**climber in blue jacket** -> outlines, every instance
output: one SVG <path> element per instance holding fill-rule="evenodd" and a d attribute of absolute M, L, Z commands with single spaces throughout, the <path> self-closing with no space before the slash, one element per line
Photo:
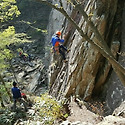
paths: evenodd
<path fill-rule="evenodd" d="M 53 35 L 51 41 L 53 48 L 54 52 L 60 53 L 61 54 L 64 61 L 66 61 L 66 59 L 64 51 L 67 51 L 68 52 L 67 48 L 62 45 L 63 42 L 64 44 L 64 39 L 60 39 L 61 34 L 60 30 L 59 32 L 58 30 L 54 36 Z"/>
<path fill-rule="evenodd" d="M 13 84 L 13 88 L 11 88 L 11 89 L 13 96 L 13 100 L 14 102 L 13 107 L 14 111 L 16 108 L 16 104 L 18 100 L 21 104 L 22 102 L 26 112 L 27 110 L 27 108 L 25 102 L 22 98 L 20 89 L 17 87 L 17 84 L 14 80 Z"/>

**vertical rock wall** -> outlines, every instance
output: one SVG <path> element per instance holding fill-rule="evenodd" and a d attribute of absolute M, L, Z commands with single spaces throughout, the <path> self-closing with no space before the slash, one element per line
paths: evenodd
<path fill-rule="evenodd" d="M 120 81 L 115 72 L 113 71 L 106 85 L 105 84 L 106 92 L 106 108 L 107 106 L 106 114 L 108 114 L 112 113 L 114 109 L 120 105 L 122 101 L 123 102 L 125 99 L 125 88 L 121 82 Z M 121 8 L 123 8 L 124 8 L 124 9 L 122 9 L 123 11 L 121 14 L 117 14 L 119 15 L 118 17 L 120 20 L 115 23 L 121 22 L 119 23 L 122 24 L 119 28 L 120 30 L 120 34 L 121 34 L 119 38 L 119 42 L 121 43 L 120 49 L 119 52 L 119 56 L 118 61 L 121 65 L 122 64 L 123 67 L 125 67 L 125 56 L 124 51 L 125 53 L 124 49 L 125 51 L 125 34 L 124 36 L 125 31 L 125 27 L 124 27 L 125 25 L 125 2 L 124 3 L 120 2 L 119 3 L 119 7 L 118 9 L 120 12 Z M 118 34 L 118 30 L 114 33 L 117 34 Z M 117 42 L 118 42 L 118 41 L 114 41 Z"/>
<path fill-rule="evenodd" d="M 65 45 L 69 48 L 70 48 L 70 52 L 66 54 L 68 61 L 67 63 L 60 62 L 58 59 L 54 61 L 52 65 L 50 66 L 51 70 L 50 75 L 50 94 L 54 96 L 58 99 L 65 97 L 69 97 L 69 96 L 78 94 L 82 99 L 86 100 L 90 99 L 93 92 L 96 93 L 102 91 L 102 86 L 105 82 L 107 79 L 111 66 L 103 56 L 96 50 L 85 40 L 80 35 L 74 28 L 71 23 L 67 22 L 64 26 L 64 33 L 66 33 Z M 82 0 L 83 8 L 89 16 L 89 17 L 97 27 L 99 31 L 104 38 L 107 43 L 110 47 L 114 55 L 115 56 L 116 56 L 119 49 L 120 42 L 113 42 L 112 37 L 113 39 L 113 31 L 116 29 L 112 29 L 112 26 L 117 8 L 117 0 L 84 0 L 83 2 Z M 78 25 L 82 27 L 83 31 L 93 40 L 98 42 L 89 26 L 79 12 L 73 10 L 71 14 L 71 17 L 76 21 Z M 53 31 L 56 30 L 55 27 Z"/>
<path fill-rule="evenodd" d="M 47 29 L 48 33 L 45 37 L 45 46 L 48 48 L 52 47 L 51 46 L 50 39 L 51 41 L 52 34 L 53 36 L 55 32 L 60 30 L 64 29 L 64 26 L 66 22 L 66 19 L 65 18 L 61 13 L 54 9 L 52 9 L 51 14 L 50 12 L 48 27 Z M 49 66 L 48 62 L 53 62 L 53 59 L 50 57 L 52 57 L 52 53 L 50 53 L 50 49 L 48 50 L 47 48 L 45 51 L 45 59 L 47 59 L 45 66 L 46 64 L 47 68 Z M 71 8 L 69 8 L 69 4 L 67 4 L 67 2 L 62 0 L 64 8 L 65 8 L 65 11 L 66 9 L 68 13 L 71 13 Z M 53 4 L 59 4 L 59 2 L 55 0 L 53 0 L 52 3 Z"/>

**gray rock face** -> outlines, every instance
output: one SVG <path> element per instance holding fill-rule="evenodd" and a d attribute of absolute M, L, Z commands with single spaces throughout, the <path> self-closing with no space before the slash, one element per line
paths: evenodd
<path fill-rule="evenodd" d="M 122 101 L 123 102 L 125 99 L 125 88 L 121 82 L 120 81 L 115 72 L 114 71 L 111 75 L 110 80 L 109 78 L 108 84 L 106 88 L 108 87 L 107 92 L 106 99 L 108 110 L 107 109 L 107 114 L 112 113 L 114 109 L 120 105 Z M 125 47 L 125 34 L 124 36 L 125 29 L 124 24 L 125 26 L 125 11 L 123 8 L 122 21 L 122 28 L 123 26 L 122 30 L 121 41 L 121 45 L 119 55 L 118 61 L 124 68 L 125 66 L 125 57 L 124 53 Z M 125 4 L 124 7 L 125 9 Z"/>
<path fill-rule="evenodd" d="M 47 78 L 46 71 L 45 67 L 41 61 L 42 60 L 38 58 L 30 61 L 25 61 L 17 57 L 18 58 L 13 59 L 15 60 L 13 64 L 14 69 L 16 78 L 17 78 L 17 80 L 20 85 L 18 85 L 22 88 L 21 89 L 24 87 L 26 91 L 26 93 L 28 92 L 33 93 L 38 95 L 42 93 L 43 92 L 45 92 L 45 90 L 38 91 L 39 87 L 40 88 L 44 89 L 43 88 L 47 90 L 47 85 L 48 87 L 47 82 L 48 81 Z"/>
<path fill-rule="evenodd" d="M 125 118 L 125 101 L 123 102 L 122 102 L 120 106 L 115 109 L 113 113 L 114 116 L 123 116 L 121 117 Z"/>
<path fill-rule="evenodd" d="M 103 91 L 103 85 L 107 83 L 107 87 L 106 100 L 107 105 L 110 110 L 110 114 L 118 105 L 119 103 L 123 101 L 125 97 L 124 94 L 124 88 L 118 79 L 116 82 L 117 77 L 115 76 L 111 76 L 108 82 L 113 84 L 109 88 L 109 84 L 107 82 L 107 78 L 109 78 L 109 73 L 111 66 L 103 56 L 96 50 L 92 47 L 92 45 L 85 40 L 80 35 L 69 22 L 64 27 L 64 32 L 62 33 L 66 33 L 66 37 L 65 39 L 66 45 L 69 49 L 70 47 L 70 53 L 66 54 L 68 61 L 66 64 L 59 62 L 59 60 L 53 60 L 56 62 L 55 65 L 51 65 L 51 69 L 53 70 L 50 74 L 50 83 L 51 85 L 50 90 L 50 94 L 60 99 L 65 96 L 68 97 L 72 95 L 78 95 L 85 100 L 86 100 L 90 99 L 92 94 L 97 94 Z M 114 38 L 115 34 L 111 34 L 112 30 L 111 24 L 113 23 L 117 7 L 117 1 L 112 0 L 109 2 L 96 0 L 98 1 L 88 0 L 84 0 L 83 3 L 83 8 L 86 12 L 88 15 L 92 13 L 92 17 L 91 15 L 90 18 L 97 27 L 99 31 L 104 38 L 107 43 L 111 45 L 111 50 L 114 56 L 117 57 L 117 53 L 119 50 L 120 44 L 123 45 L 121 49 L 122 52 L 124 47 L 124 42 L 119 43 L 119 39 Z M 98 41 L 89 26 L 86 22 L 83 17 L 76 12 L 72 11 L 71 15 L 74 20 L 76 20 L 78 25 L 81 26 L 83 30 L 93 41 L 98 42 Z M 124 65 L 124 63 L 123 58 L 120 57 L 122 61 L 121 64 Z M 113 5 L 112 7 L 112 2 L 114 3 Z M 122 38 L 124 39 L 123 35 Z M 78 19 L 79 16 L 79 21 Z M 56 27 L 55 30 L 56 32 Z"/>

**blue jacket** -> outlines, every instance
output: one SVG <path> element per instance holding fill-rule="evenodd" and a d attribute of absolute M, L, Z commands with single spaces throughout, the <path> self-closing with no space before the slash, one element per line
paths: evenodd
<path fill-rule="evenodd" d="M 64 41 L 64 39 L 60 39 L 57 35 L 53 36 L 52 37 L 51 42 L 53 47 L 54 47 L 56 42 L 58 42 L 63 43 Z"/>
<path fill-rule="evenodd" d="M 14 86 L 11 90 L 13 95 L 13 98 L 16 99 L 21 98 L 21 93 L 19 88 L 15 87 Z"/>

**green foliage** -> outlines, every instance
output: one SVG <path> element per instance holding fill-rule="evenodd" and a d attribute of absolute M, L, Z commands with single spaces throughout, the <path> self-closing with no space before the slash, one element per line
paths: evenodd
<path fill-rule="evenodd" d="M 11 20 L 15 17 L 19 17 L 18 16 L 20 13 L 20 11 L 19 11 L 17 6 L 15 5 L 16 1 L 14 0 L 1 0 L 0 3 L 0 10 L 1 8 L 0 15 L 0 22 L 5 22 L 9 20 Z"/>
<path fill-rule="evenodd" d="M 23 54 L 23 51 L 20 47 L 19 49 L 18 47 L 17 52 L 22 52 Z"/>
<path fill-rule="evenodd" d="M 18 34 L 20 35 L 15 34 L 15 28 L 13 26 L 9 26 L 7 30 L 6 28 L 5 30 L 0 32 L 0 74 L 4 74 L 2 73 L 7 69 L 5 68 L 11 67 L 10 64 L 11 59 L 16 55 L 8 48 L 10 44 L 15 44 L 20 42 L 21 43 L 25 42 L 29 42 L 26 38 L 25 40 L 26 34 Z M 0 91 L 0 93 L 3 93 L 4 92 L 2 88 Z M 23 37 L 23 40 L 20 39 Z"/>
<path fill-rule="evenodd" d="M 42 33 L 48 34 L 48 31 L 46 30 L 42 30 Z"/>
<path fill-rule="evenodd" d="M 13 26 L 9 26 L 7 30 L 6 28 L 5 30 L 0 32 L 0 74 L 4 74 L 2 73 L 9 67 L 11 67 L 10 62 L 13 57 L 16 56 L 9 48 L 9 45 L 12 44 L 27 42 L 29 42 L 26 38 L 25 40 L 26 34 L 18 34 L 20 35 L 15 34 L 15 28 Z M 2 98 L 0 98 L 1 99 L 3 100 L 3 96 L 5 96 L 6 95 L 7 97 L 7 93 L 4 91 L 7 90 L 3 87 L 6 87 L 1 85 L 0 93 L 2 94 Z M 6 75 L 5 75 L 4 78 L 8 76 Z M 21 39 L 23 36 L 23 40 Z"/>
<path fill-rule="evenodd" d="M 0 48 L 5 48 L 7 44 L 8 45 L 10 44 L 13 43 L 12 37 L 13 39 L 15 32 L 15 30 L 13 26 L 9 26 L 8 29 L 3 30 L 5 31 L 0 32 L 0 46 L 1 44 Z"/>
<path fill-rule="evenodd" d="M 64 116 L 64 118 L 67 118 L 69 115 L 66 113 Z"/>
<path fill-rule="evenodd" d="M 13 55 L 11 51 L 10 50 L 5 48 L 3 51 L 4 55 L 6 55 L 6 58 L 10 60 L 11 58 L 12 60 Z"/>
<path fill-rule="evenodd" d="M 0 87 L 0 94 L 1 100 L 0 101 L 10 102 L 10 100 L 7 92 L 4 85 L 1 84 Z M 6 82 L 6 88 L 9 89 L 10 89 L 12 85 L 10 85 L 12 84 L 8 82 L 7 84 Z"/>
<path fill-rule="evenodd" d="M 39 121 L 44 125 L 54 125 L 56 120 L 60 120 L 68 117 L 68 114 L 64 114 L 63 106 L 61 102 L 59 102 L 54 98 L 51 96 L 47 94 L 49 93 L 44 93 L 46 94 L 41 95 L 41 97 L 38 97 L 34 96 L 30 98 L 34 99 L 31 101 L 34 103 L 32 108 L 30 112 L 30 109 L 28 113 L 24 112 L 21 108 L 20 109 L 17 104 L 17 108 L 18 107 L 16 111 L 17 112 L 13 112 L 9 110 L 11 109 L 7 107 L 4 107 L 7 108 L 3 110 L 3 108 L 1 109 L 0 110 L 0 125 L 10 124 L 10 125 L 15 123 L 16 122 L 20 119 L 22 121 L 26 121 L 28 120 L 32 122 L 33 121 L 37 123 L 37 121 Z"/>
<path fill-rule="evenodd" d="M 2 95 L 3 97 L 5 93 L 5 97 L 6 95 L 7 94 L 4 86 L 2 85 L 0 85 L 0 92 Z M 7 88 L 11 88 L 12 84 L 8 82 L 6 85 Z"/>
<path fill-rule="evenodd" d="M 7 50 L 7 46 L 11 45 L 9 44 L 14 44 L 19 43 L 30 42 L 25 38 L 27 37 L 26 34 L 22 33 L 24 34 L 15 34 L 15 28 L 13 26 L 9 26 L 8 29 L 7 29 L 2 32 L 0 32 L 0 46 L 1 44 L 0 49 L 0 68 L 1 66 L 0 72 L 2 72 L 7 66 L 8 68 L 7 60 L 10 60 L 15 56 L 13 52 L 8 49 Z M 23 40 L 20 39 L 23 37 Z"/>
<path fill-rule="evenodd" d="M 14 56 L 10 50 L 6 48 L 8 47 L 6 46 L 8 46 L 13 43 L 17 42 L 19 39 L 15 37 L 15 28 L 13 26 L 9 26 L 7 29 L 3 30 L 0 31 L 0 68 L 1 66 L 0 70 L 0 74 L 7 66 L 8 68 L 7 60 L 9 60 Z M 13 18 L 18 16 L 20 13 L 16 5 L 16 1 L 14 0 L 0 0 L 0 23 L 7 22 L 8 20 L 12 20 Z"/>
<path fill-rule="evenodd" d="M 61 117 L 62 115 L 63 117 L 62 109 L 62 105 L 57 102 L 56 99 L 53 98 L 46 93 L 42 95 L 42 96 L 35 99 L 36 103 L 36 107 L 37 105 L 36 110 L 40 111 L 39 112 L 40 117 L 41 115 L 41 120 L 45 122 L 43 123 L 49 125 L 53 124 L 56 119 Z"/>
<path fill-rule="evenodd" d="M 20 111 L 18 112 L 11 112 L 11 111 L 7 109 L 1 112 L 3 113 L 0 115 L 0 125 L 8 125 L 6 124 L 11 125 L 18 119 L 21 118 L 25 118 L 26 116 L 25 112 Z"/>
<path fill-rule="evenodd" d="M 4 97 L 7 97 L 7 89 L 4 89 L 6 88 L 4 87 L 9 85 L 5 85 L 4 81 L 6 79 L 4 79 L 2 78 L 6 78 L 8 76 L 6 75 L 3 77 L 1 74 L 3 74 L 6 69 L 6 68 L 11 67 L 11 64 L 10 63 L 12 59 L 15 55 L 10 49 L 9 46 L 12 45 L 19 43 L 28 42 L 29 42 L 26 37 L 27 37 L 27 35 L 23 33 L 17 34 L 15 34 L 15 30 L 14 26 L 9 26 L 5 29 L 3 29 L 3 25 L 5 27 L 4 25 L 6 25 L 8 21 L 13 19 L 14 18 L 19 16 L 20 12 L 18 9 L 17 5 L 16 4 L 16 0 L 0 0 L 0 25 L 1 23 L 0 28 L 1 26 L 0 35 L 0 72 L 1 78 L 3 81 L 4 85 L 0 85 L 0 101 L 2 101 Z"/>
<path fill-rule="evenodd" d="M 0 32 L 0 46 L 1 44 L 0 49 L 0 68 L 1 66 L 0 72 L 2 72 L 7 66 L 8 68 L 8 64 L 6 63 L 8 58 L 8 61 L 10 59 L 14 56 L 13 55 L 10 50 L 6 48 L 7 46 L 14 42 L 13 39 L 15 32 L 15 30 L 13 26 L 9 26 L 11 27 L 7 27 L 9 28 L 7 29 L 2 32 Z"/>

